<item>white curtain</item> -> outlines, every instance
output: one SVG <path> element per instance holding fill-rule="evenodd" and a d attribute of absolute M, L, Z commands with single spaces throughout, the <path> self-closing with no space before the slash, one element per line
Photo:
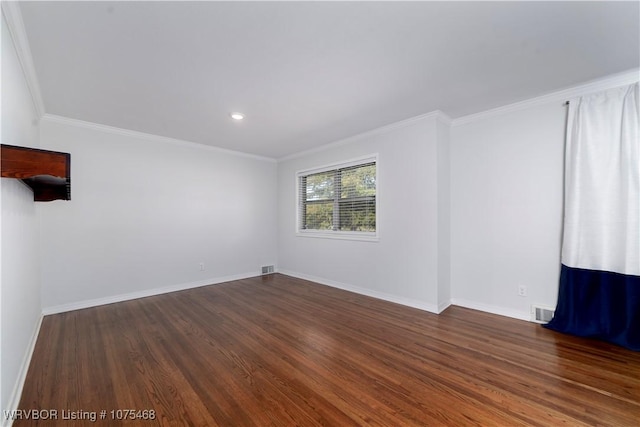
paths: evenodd
<path fill-rule="evenodd" d="M 565 213 L 562 264 L 572 267 L 614 272 L 640 276 L 640 190 L 639 97 L 639 83 L 572 100 L 569 105 L 565 173 Z"/>

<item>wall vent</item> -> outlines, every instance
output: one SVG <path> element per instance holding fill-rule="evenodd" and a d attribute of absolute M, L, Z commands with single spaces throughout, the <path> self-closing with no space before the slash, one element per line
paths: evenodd
<path fill-rule="evenodd" d="M 553 308 L 531 305 L 531 321 L 538 323 L 545 324 L 552 320 L 555 311 Z"/>
<path fill-rule="evenodd" d="M 268 265 L 270 266 L 262 266 L 262 275 L 269 274 L 275 273 L 274 272 L 274 266 L 272 265 Z"/>

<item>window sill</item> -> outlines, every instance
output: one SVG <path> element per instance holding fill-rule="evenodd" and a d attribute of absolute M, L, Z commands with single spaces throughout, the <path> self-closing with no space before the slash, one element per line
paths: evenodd
<path fill-rule="evenodd" d="M 342 232 L 327 232 L 305 231 L 298 231 L 296 234 L 297 237 L 320 238 L 328 239 L 349 240 L 358 241 L 375 242 L 379 242 L 379 236 L 375 233 L 364 233 Z"/>

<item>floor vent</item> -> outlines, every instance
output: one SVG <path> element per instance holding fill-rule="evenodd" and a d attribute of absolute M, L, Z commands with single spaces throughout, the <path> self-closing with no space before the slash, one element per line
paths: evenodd
<path fill-rule="evenodd" d="M 554 314 L 554 309 L 546 307 L 536 306 L 531 306 L 531 313 L 532 321 L 538 323 L 545 324 L 549 322 L 553 318 Z"/>
<path fill-rule="evenodd" d="M 274 273 L 274 266 L 272 265 L 268 265 L 270 266 L 262 266 L 262 273 L 263 275 L 267 274 L 271 274 Z"/>

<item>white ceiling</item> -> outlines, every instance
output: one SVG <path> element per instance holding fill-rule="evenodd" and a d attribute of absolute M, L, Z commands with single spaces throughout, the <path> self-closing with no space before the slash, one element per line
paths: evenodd
<path fill-rule="evenodd" d="M 23 2 L 20 7 L 47 113 L 265 156 L 279 158 L 438 109 L 455 118 L 523 100 L 640 66 L 640 2 L 628 2 L 154 2 Z M 247 114 L 243 122 L 233 122 L 228 115 L 233 110 Z"/>

